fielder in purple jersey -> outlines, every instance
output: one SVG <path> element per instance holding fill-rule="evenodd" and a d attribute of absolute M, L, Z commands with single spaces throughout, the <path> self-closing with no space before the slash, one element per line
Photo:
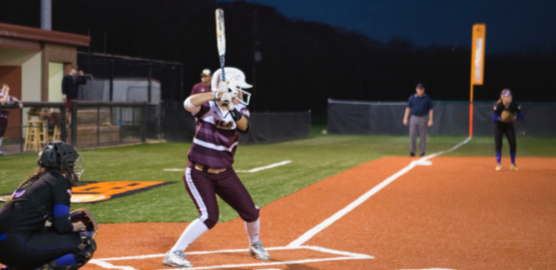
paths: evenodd
<path fill-rule="evenodd" d="M 240 70 L 233 68 L 226 68 L 227 82 L 220 83 L 218 88 L 209 93 L 202 93 L 193 95 L 187 98 L 184 104 L 185 109 L 192 113 L 197 119 L 195 138 L 188 154 L 188 163 L 184 177 L 185 186 L 199 212 L 199 218 L 195 220 L 188 226 L 172 249 L 165 255 L 164 265 L 183 268 L 192 267 L 191 263 L 185 259 L 184 250 L 204 233 L 215 226 L 219 217 L 219 212 L 216 195 L 220 197 L 236 211 L 244 221 L 250 242 L 249 253 L 259 260 L 269 260 L 270 256 L 263 247 L 259 237 L 260 228 L 259 209 L 236 174 L 232 166 L 239 139 L 239 132 L 246 132 L 249 128 L 249 111 L 242 97 L 246 92 L 241 89 L 252 87 L 245 82 L 245 76 Z M 217 71 L 214 76 L 219 76 Z M 228 107 L 224 105 L 227 101 Z"/>

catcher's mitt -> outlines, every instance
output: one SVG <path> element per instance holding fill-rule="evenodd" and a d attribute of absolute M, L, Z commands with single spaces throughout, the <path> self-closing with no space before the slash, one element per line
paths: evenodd
<path fill-rule="evenodd" d="M 508 111 L 509 110 L 504 110 L 503 112 L 502 110 L 500 121 L 506 123 L 512 123 L 516 120 L 516 116 Z"/>
<path fill-rule="evenodd" d="M 85 208 L 80 208 L 75 210 L 70 213 L 71 222 L 73 223 L 81 221 L 86 227 L 86 231 L 80 233 L 84 235 L 91 238 L 95 238 L 96 235 L 98 230 L 98 226 L 96 221 L 90 212 Z"/>

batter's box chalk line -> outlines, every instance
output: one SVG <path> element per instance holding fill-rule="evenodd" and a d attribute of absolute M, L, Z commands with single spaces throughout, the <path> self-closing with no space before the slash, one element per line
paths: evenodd
<path fill-rule="evenodd" d="M 303 249 L 342 256 L 340 257 L 334 257 L 314 259 L 306 259 L 287 261 L 277 261 L 256 263 L 244 264 L 231 264 L 223 265 L 205 266 L 189 268 L 187 269 L 219 269 L 228 268 L 251 267 L 262 267 L 278 265 L 303 264 L 331 261 L 354 260 L 369 259 L 373 259 L 375 258 L 369 255 L 349 252 L 330 249 L 321 247 L 311 246 L 300 246 L 298 247 L 270 247 L 265 249 L 269 251 L 278 250 L 296 250 Z M 140 260 L 152 258 L 161 258 L 165 256 L 165 254 L 155 254 L 149 255 L 109 258 L 99 259 L 94 259 L 88 262 L 106 269 L 135 270 L 139 270 L 131 266 L 127 266 L 117 265 L 112 262 L 115 262 L 125 260 Z M 201 255 L 221 253 L 232 253 L 247 252 L 247 249 L 235 249 L 233 250 L 201 251 L 187 252 L 187 255 Z M 175 269 L 173 268 L 165 268 L 168 269 Z"/>

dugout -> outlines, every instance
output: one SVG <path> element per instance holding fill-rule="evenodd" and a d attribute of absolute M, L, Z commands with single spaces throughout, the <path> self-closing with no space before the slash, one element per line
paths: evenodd
<path fill-rule="evenodd" d="M 329 134 L 391 135 L 409 135 L 409 128 L 403 125 L 403 118 L 407 102 L 378 102 L 356 101 L 336 100 L 328 99 L 328 110 L 327 129 Z M 434 107 L 433 120 L 434 124 L 429 130 L 428 134 L 432 136 L 450 135 L 455 136 L 467 136 L 469 132 L 469 102 L 447 101 L 433 101 Z M 556 120 L 548 117 L 556 112 L 556 102 L 517 102 L 521 105 L 525 120 L 515 121 L 516 135 L 521 136 L 530 136 L 541 137 L 556 136 Z M 493 132 L 492 114 L 494 102 L 473 102 L 473 135 L 482 136 L 491 136 Z"/>
<path fill-rule="evenodd" d="M 68 74 L 71 67 L 77 63 L 77 46 L 89 47 L 90 37 L 86 36 L 22 26 L 0 23 L 0 84 L 7 83 L 11 89 L 10 94 L 25 102 L 62 102 L 61 83 L 64 74 Z M 27 114 L 29 107 L 22 114 L 17 107 L 10 115 L 8 129 L 5 135 L 6 143 L 11 139 L 18 140 L 25 135 L 25 130 L 21 130 L 21 125 L 27 125 Z"/>

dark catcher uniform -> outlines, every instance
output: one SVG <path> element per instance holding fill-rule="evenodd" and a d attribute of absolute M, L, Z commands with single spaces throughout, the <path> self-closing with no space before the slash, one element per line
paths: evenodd
<path fill-rule="evenodd" d="M 45 174 L 14 192 L 14 200 L 4 205 L 0 210 L 0 262 L 10 267 L 18 270 L 35 269 L 51 262 L 55 261 L 60 265 L 68 265 L 79 263 L 79 255 L 83 250 L 82 240 L 79 232 L 74 232 L 69 216 L 71 191 L 71 182 L 60 173 L 54 172 Z M 49 218 L 53 225 L 45 230 L 45 223 Z"/>
<path fill-rule="evenodd" d="M 500 164 L 501 160 L 502 142 L 503 136 L 506 135 L 509 143 L 511 160 L 512 164 L 515 164 L 516 152 L 516 135 L 513 122 L 511 123 L 500 122 L 503 111 L 508 111 L 512 114 L 516 116 L 516 120 L 520 120 L 523 119 L 523 115 L 521 111 L 521 106 L 513 102 L 512 101 L 507 109 L 502 102 L 498 102 L 494 107 L 492 118 L 494 125 L 495 148 L 497 163 Z"/>

